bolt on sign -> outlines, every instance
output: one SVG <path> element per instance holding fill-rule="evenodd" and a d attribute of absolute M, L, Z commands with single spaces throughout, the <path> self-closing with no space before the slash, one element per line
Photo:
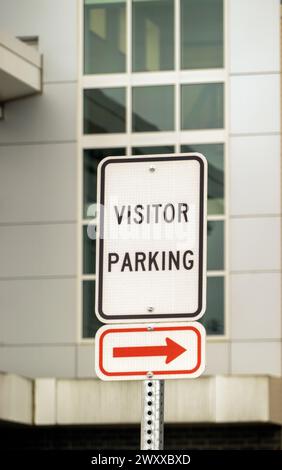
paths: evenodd
<path fill-rule="evenodd" d="M 205 310 L 206 286 L 206 208 L 207 186 L 207 164 L 205 158 L 200 153 L 175 155 L 134 157 L 107 157 L 98 166 L 98 201 L 100 209 L 98 229 L 96 271 L 97 275 L 96 288 L 96 314 L 103 323 L 165 322 L 163 321 L 195 320 L 201 317 Z"/>
<path fill-rule="evenodd" d="M 204 371 L 205 343 L 205 328 L 197 322 L 187 322 L 185 323 L 160 323 L 148 325 L 144 324 L 129 325 L 105 325 L 97 331 L 95 342 L 95 367 L 98 377 L 104 380 L 141 380 L 150 379 L 193 378 L 198 377 Z"/>

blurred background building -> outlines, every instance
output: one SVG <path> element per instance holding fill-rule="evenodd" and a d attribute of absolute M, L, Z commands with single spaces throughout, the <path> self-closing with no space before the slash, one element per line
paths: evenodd
<path fill-rule="evenodd" d="M 107 155 L 134 155 L 198 151 L 206 155 L 209 163 L 208 200 L 208 306 L 203 322 L 207 329 L 207 368 L 204 376 L 196 380 L 173 380 L 166 383 L 165 448 L 281 448 L 282 431 L 281 198 L 281 51 L 280 0 L 0 0 L 0 372 L 0 411 L 1 427 L 8 446 L 51 447 L 138 448 L 141 410 L 141 382 L 104 383 L 95 378 L 93 339 L 99 324 L 94 315 L 95 243 L 86 236 L 87 223 L 94 218 L 87 210 L 96 200 L 96 171 L 98 162 Z"/>

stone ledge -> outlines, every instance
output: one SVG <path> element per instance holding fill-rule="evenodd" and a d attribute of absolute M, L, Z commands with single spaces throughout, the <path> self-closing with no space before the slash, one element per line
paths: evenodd
<path fill-rule="evenodd" d="M 120 382 L 104 382 L 97 379 L 67 379 L 41 378 L 33 380 L 7 374 L 0 374 L 0 419 L 28 424 L 45 425 L 59 424 L 64 425 L 101 424 L 130 424 L 139 423 L 141 418 L 141 385 L 138 381 Z M 269 423 L 282 424 L 282 378 L 277 378 L 266 376 L 216 376 L 212 377 L 204 377 L 194 380 L 167 380 L 165 386 L 165 423 Z"/>

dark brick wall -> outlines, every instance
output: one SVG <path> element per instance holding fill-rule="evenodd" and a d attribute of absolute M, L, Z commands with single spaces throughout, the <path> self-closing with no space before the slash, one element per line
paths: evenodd
<path fill-rule="evenodd" d="M 134 450 L 139 449 L 140 429 L 136 426 L 78 426 L 74 427 L 68 426 L 39 426 L 21 426 L 2 423 L 0 427 L 0 438 L 3 449 L 20 450 L 24 449 L 35 450 L 41 450 L 45 449 L 56 450 L 82 449 L 87 450 L 124 449 Z M 184 449 L 191 450 L 196 449 L 211 450 L 222 449 L 237 450 L 278 450 L 282 449 L 281 443 L 282 439 L 282 426 L 264 424 L 228 425 L 208 425 L 165 425 L 165 450 L 178 449 Z"/>

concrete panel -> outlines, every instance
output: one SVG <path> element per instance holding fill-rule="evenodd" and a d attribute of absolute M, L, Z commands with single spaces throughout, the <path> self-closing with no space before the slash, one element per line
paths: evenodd
<path fill-rule="evenodd" d="M 271 135 L 269 136 L 254 136 L 234 137 L 230 139 L 230 215 L 281 214 L 281 191 L 280 186 L 281 174 L 280 151 L 280 135 Z M 251 192 L 250 189 L 250 180 L 251 182 Z"/>
<path fill-rule="evenodd" d="M 117 382 L 111 383 L 94 380 L 37 379 L 33 381 L 10 375 L 0 374 L 0 419 L 39 425 L 54 424 L 113 424 L 140 423 L 141 415 L 141 393 L 142 382 Z M 176 423 L 203 422 L 222 423 L 239 422 L 243 423 L 262 422 L 281 424 L 282 415 L 281 402 L 281 379 L 266 377 L 241 376 L 231 377 L 216 376 L 212 378 L 200 378 L 196 381 L 184 380 L 166 381 L 165 418 L 166 423 Z"/>
<path fill-rule="evenodd" d="M 76 341 L 77 315 L 76 293 L 77 285 L 76 279 L 37 279 L 33 280 L 18 280 L 0 281 L 0 305 L 1 317 L 0 340 L 4 344 L 19 344 L 73 343 Z"/>
<path fill-rule="evenodd" d="M 93 340 L 93 344 L 89 344 L 81 345 L 77 346 L 77 376 L 80 378 L 93 378 L 97 377 L 95 372 L 94 355 L 94 342 Z"/>
<path fill-rule="evenodd" d="M 77 4 L 76 0 L 38 0 L 6 0 L 1 2 L 0 9 L 0 29 L 9 33 L 15 36 L 39 36 L 39 49 L 44 55 L 44 81 L 53 81 L 76 80 L 78 71 L 77 63 L 78 43 L 78 27 Z"/>
<path fill-rule="evenodd" d="M 273 375 L 281 377 L 281 341 L 262 341 L 260 342 L 233 342 L 232 345 L 231 355 L 232 365 L 232 374 L 264 375 L 262 374 Z"/>
<path fill-rule="evenodd" d="M 57 221 L 76 220 L 77 216 L 77 146 L 73 144 L 51 144 L 47 145 L 32 145 L 0 147 L 0 199 L 1 203 L 0 222 L 8 223 Z"/>
<path fill-rule="evenodd" d="M 55 379 L 42 378 L 40 379 L 35 379 L 34 384 L 34 424 L 41 425 L 48 425 L 56 423 L 56 383 Z"/>
<path fill-rule="evenodd" d="M 11 143 L 13 144 L 22 143 L 73 141 L 77 139 L 77 128 L 76 130 L 77 110 L 76 101 L 77 89 L 76 84 L 70 83 L 44 85 L 43 94 L 25 99 L 11 102 L 6 104 L 5 109 L 5 119 L 0 122 L 0 144 Z"/>
<path fill-rule="evenodd" d="M 231 288 L 231 337 L 235 339 L 281 339 L 281 273 L 253 273 L 251 274 L 240 274 L 232 275 L 230 284 Z"/>
<path fill-rule="evenodd" d="M 214 420 L 213 393 L 212 382 L 210 378 L 203 378 L 195 380 L 167 380 L 165 384 L 165 422 L 172 422 L 176 423 L 185 422 L 209 422 Z"/>
<path fill-rule="evenodd" d="M 280 75 L 278 74 L 256 75 L 232 76 L 230 80 L 230 130 L 232 134 L 267 133 L 280 132 Z"/>
<path fill-rule="evenodd" d="M 0 370 L 17 374 L 33 378 L 47 377 L 74 378 L 75 376 L 75 346 L 62 346 L 26 346 L 22 347 L 18 346 L 0 346 Z"/>
<path fill-rule="evenodd" d="M 19 277 L 53 275 L 76 275 L 76 251 L 77 247 L 76 242 L 76 224 L 52 224 L 47 225 L 0 226 L 0 277 Z"/>
<path fill-rule="evenodd" d="M 32 424 L 33 414 L 33 384 L 31 380 L 13 375 L 0 373 L 0 420 L 18 422 L 26 424 Z"/>
<path fill-rule="evenodd" d="M 141 384 L 139 381 L 117 382 L 104 382 L 100 380 L 81 380 L 76 382 L 65 380 L 59 380 L 57 383 L 57 424 L 68 424 L 93 423 L 97 424 L 118 423 L 133 423 L 140 422 L 141 416 Z"/>
<path fill-rule="evenodd" d="M 220 342 L 210 341 L 208 339 L 206 347 L 206 368 L 204 374 L 209 376 L 213 375 L 224 374 L 228 374 L 229 370 L 230 352 L 229 353 L 230 346 L 228 342 L 218 341 Z"/>
<path fill-rule="evenodd" d="M 273 270 L 281 270 L 281 217 L 270 217 L 266 218 L 262 217 L 260 218 L 245 218 L 231 219 L 230 224 L 230 238 L 231 242 L 230 251 L 230 261 L 231 271 Z"/>
<path fill-rule="evenodd" d="M 215 379 L 216 387 L 215 402 L 216 414 L 216 422 L 226 423 L 227 422 L 247 422 L 268 421 L 268 403 L 269 399 L 268 392 L 268 380 L 264 377 L 260 378 L 248 377 L 245 378 L 241 377 L 216 377 Z"/>
<path fill-rule="evenodd" d="M 230 67 L 232 73 L 279 71 L 279 53 L 280 31 L 279 27 L 280 11 L 279 0 L 230 0 L 229 13 L 230 47 Z"/>
<path fill-rule="evenodd" d="M 282 424 L 282 398 L 281 400 L 282 394 L 282 380 L 278 378 L 272 378 L 274 377 L 270 378 L 269 386 L 269 390 L 270 400 L 269 399 L 270 407 L 269 412 L 270 416 L 269 417 L 270 421 L 278 424 Z"/>
<path fill-rule="evenodd" d="M 213 378 L 202 378 L 195 380 L 167 380 L 165 386 L 165 423 L 216 422 L 228 423 L 233 422 L 264 422 L 269 421 L 269 377 L 223 377 L 217 376 Z M 142 382 L 102 382 L 98 380 L 57 380 L 57 424 L 113 424 L 140 423 L 141 413 L 141 394 Z M 277 409 L 272 419 L 278 420 Z"/>

